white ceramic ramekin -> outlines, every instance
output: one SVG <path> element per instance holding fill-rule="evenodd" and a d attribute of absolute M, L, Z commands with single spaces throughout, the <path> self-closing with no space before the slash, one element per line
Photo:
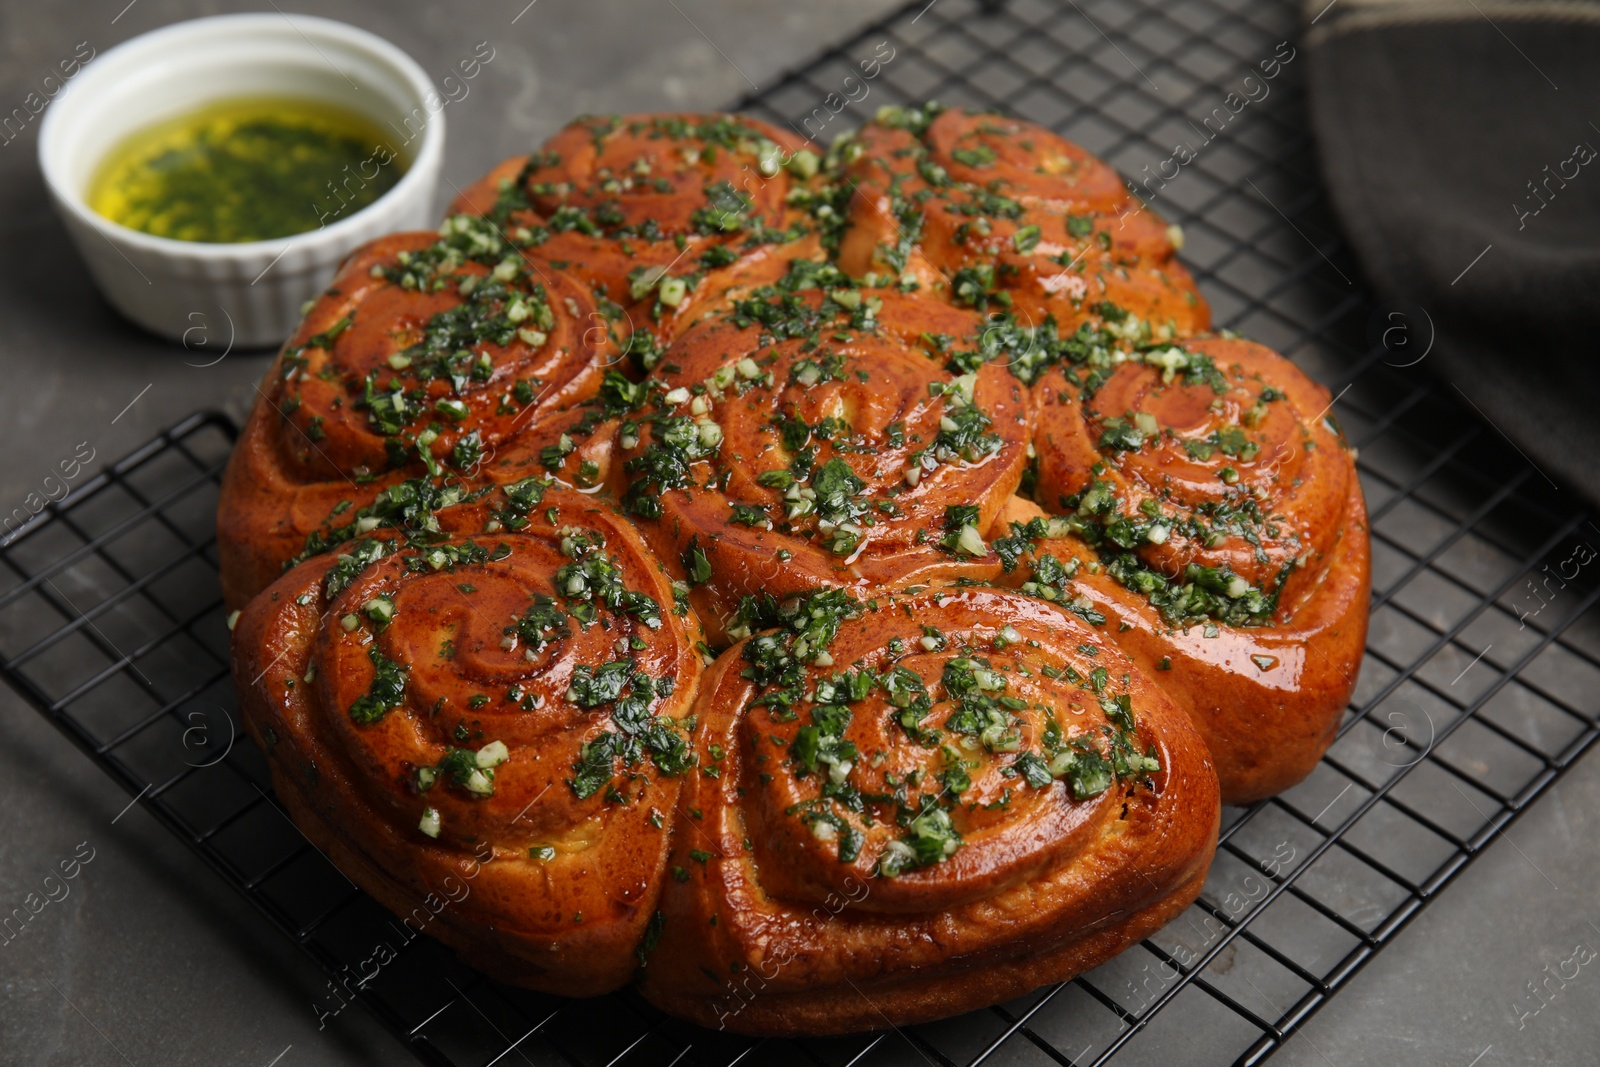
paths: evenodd
<path fill-rule="evenodd" d="M 338 263 L 357 245 L 392 231 L 429 227 L 445 141 L 443 103 L 423 69 L 400 49 L 369 32 L 319 17 L 274 13 L 217 16 L 175 24 L 125 42 L 88 62 L 53 101 L 40 128 L 39 161 L 58 211 L 103 293 L 126 317 L 157 334 L 177 339 L 206 322 L 209 347 L 221 347 L 224 335 L 243 348 L 281 343 L 298 323 L 301 305 L 325 287 Z M 267 241 L 227 244 L 188 242 L 153 236 L 114 223 L 88 208 L 85 192 L 105 154 L 135 130 L 227 97 L 288 95 L 321 99 L 364 113 L 390 134 L 389 145 L 408 161 L 407 172 L 389 192 L 360 211 L 348 211 L 307 233 Z"/>

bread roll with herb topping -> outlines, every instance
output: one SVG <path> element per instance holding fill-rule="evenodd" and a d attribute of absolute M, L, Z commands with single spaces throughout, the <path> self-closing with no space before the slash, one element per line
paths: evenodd
<path fill-rule="evenodd" d="M 702 671 L 699 627 L 628 522 L 590 498 L 534 480 L 434 511 L 436 535 L 408 540 L 387 526 L 295 567 L 244 608 L 234 631 L 234 664 L 246 728 L 268 757 L 276 795 L 308 837 L 354 881 L 400 917 L 412 917 L 478 968 L 519 984 L 565 995 L 594 995 L 619 987 L 632 976 L 665 874 L 669 827 L 683 776 L 694 766 L 685 722 Z"/>
<path fill-rule="evenodd" d="M 822 1034 L 908 1025 L 997 1003 L 1094 967 L 1179 914 L 1198 894 L 1215 846 L 1219 815 L 1215 777 L 1204 745 L 1183 713 L 1101 633 L 1035 599 L 971 587 L 876 598 L 864 605 L 840 590 L 765 607 L 757 624 L 769 625 L 724 653 L 707 674 L 696 710 L 695 749 L 702 769 L 684 784 L 658 938 L 647 950 L 642 993 L 659 1007 L 709 1027 L 759 1034 Z"/>
<path fill-rule="evenodd" d="M 307 537 L 348 508 L 365 506 L 386 488 L 416 477 L 472 477 L 518 439 L 527 450 L 556 444 L 583 415 L 574 415 L 561 429 L 540 428 L 541 420 L 591 399 L 620 352 L 593 299 L 576 280 L 506 244 L 483 220 L 455 215 L 442 233 L 402 233 L 374 241 L 352 254 L 268 371 L 224 478 L 218 520 L 220 558 L 225 601 L 237 608 L 277 577 L 286 563 L 307 549 Z M 581 459 L 563 478 L 577 484 Z"/>
<path fill-rule="evenodd" d="M 1061 516 L 1044 526 L 1017 527 L 1011 581 L 1031 581 L 1038 555 L 1078 556 L 1093 565 L 1063 579 L 1051 563 L 1043 566 L 1066 600 L 1084 597 L 1119 635 L 1115 638 L 1191 715 L 1212 747 L 1225 803 L 1244 804 L 1280 792 L 1306 777 L 1331 742 L 1354 686 L 1365 640 L 1370 582 L 1366 511 L 1352 452 L 1328 414 L 1332 396 L 1291 363 L 1260 344 L 1209 336 L 1172 346 L 1112 351 L 1099 367 L 1063 361 L 1044 373 L 1033 388 L 1038 410 L 1036 498 L 1045 512 Z"/>
<path fill-rule="evenodd" d="M 640 422 L 636 439 L 624 436 L 620 460 L 624 509 L 644 522 L 651 542 L 693 588 L 692 601 L 715 638 L 727 630 L 742 597 L 764 592 L 784 597 L 824 585 L 864 590 L 960 576 L 982 581 L 998 572 L 981 539 L 1023 476 L 1030 424 L 1027 394 L 1018 379 L 998 364 L 980 361 L 969 373 L 950 366 L 936 339 L 977 348 L 982 317 L 915 295 L 853 288 L 834 271 L 839 288 L 818 288 L 810 274 L 791 275 L 791 284 L 755 291 L 675 341 L 660 376 L 670 408 Z"/>
<path fill-rule="evenodd" d="M 395 234 L 356 252 L 273 366 L 224 479 L 218 526 L 225 599 L 239 608 L 232 661 L 247 729 L 267 753 L 278 797 L 307 836 L 374 898 L 499 979 L 563 995 L 597 995 L 635 980 L 661 1010 L 705 1025 L 755 1034 L 824 1034 L 916 1023 L 1000 1002 L 1098 965 L 1174 917 L 1198 894 L 1215 847 L 1220 805 L 1268 797 L 1305 777 L 1330 742 L 1361 662 L 1368 603 L 1368 543 L 1362 491 L 1324 390 L 1265 347 L 1207 333 L 1210 312 L 1174 255 L 1182 236 L 1133 198 L 1110 166 L 1028 122 L 931 106 L 888 109 L 826 153 L 757 120 L 720 114 L 584 118 L 464 191 L 439 234 Z"/>
<path fill-rule="evenodd" d="M 769 260 L 816 254 L 814 229 L 805 211 L 822 152 L 808 140 L 749 116 L 709 113 L 586 116 L 571 122 L 530 155 L 509 158 L 459 195 L 451 210 L 483 215 L 520 245 L 574 273 L 600 297 L 616 305 L 632 328 L 630 353 L 648 368 L 668 330 L 661 325 L 707 303 L 746 271 L 762 272 Z"/>
<path fill-rule="evenodd" d="M 980 311 L 1008 312 L 1028 327 L 1050 322 L 1064 338 L 1084 325 L 1108 328 L 1131 338 L 1158 342 L 1208 329 L 1211 314 L 1187 270 L 1173 257 L 1183 238 L 1127 190 L 1114 170 L 1080 147 L 1033 123 L 988 113 L 927 108 L 885 108 L 859 132 L 835 145 L 831 154 L 843 171 L 837 198 L 846 203 L 847 223 L 838 239 L 839 265 L 850 274 L 913 284 Z"/>

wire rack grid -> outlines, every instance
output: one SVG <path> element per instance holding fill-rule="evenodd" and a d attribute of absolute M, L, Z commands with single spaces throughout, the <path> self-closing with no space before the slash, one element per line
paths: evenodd
<path fill-rule="evenodd" d="M 303 839 L 272 800 L 264 759 L 238 732 L 223 611 L 217 594 L 214 507 L 235 427 L 220 415 L 194 415 L 0 539 L 0 674 L 369 1010 L 423 1062 L 435 1064 L 1003 1064 L 1258 1064 L 1333 995 L 1595 739 L 1600 636 L 1591 613 L 1600 585 L 1566 570 L 1600 528 L 1446 390 L 1378 336 L 1396 320 L 1364 296 L 1327 212 L 1306 127 L 1295 11 L 1236 0 L 916 1 L 739 106 L 829 138 L 881 103 L 922 101 L 1005 108 L 1061 131 L 1137 179 L 1156 172 L 1180 141 L 1199 149 L 1166 184 L 1148 184 L 1156 208 L 1186 229 L 1185 257 L 1223 325 L 1277 347 L 1333 389 L 1371 507 L 1374 593 L 1368 650 L 1338 741 L 1309 780 L 1277 799 L 1225 812 L 1219 852 L 1201 900 L 1155 937 L 1091 973 L 982 1012 L 902 1030 L 821 1040 L 755 1041 L 667 1020 L 632 993 L 575 1001 L 505 987 L 476 974 L 431 940 L 410 936 Z M 397 954 L 374 978 L 359 973 L 379 944 Z M 1278 75 L 1262 80 L 1260 63 L 1275 58 Z"/>

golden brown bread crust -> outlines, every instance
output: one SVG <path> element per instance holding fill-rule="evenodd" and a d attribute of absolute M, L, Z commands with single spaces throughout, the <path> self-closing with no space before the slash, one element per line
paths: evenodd
<path fill-rule="evenodd" d="M 577 281 L 507 245 L 474 259 L 460 254 L 473 235 L 420 232 L 383 237 L 355 251 L 269 369 L 224 477 L 218 517 L 220 559 L 225 602 L 237 608 L 273 580 L 342 502 L 361 507 L 386 488 L 435 468 L 471 476 L 516 445 L 536 452 L 563 432 L 541 422 L 592 397 L 618 353 L 608 322 Z M 433 271 L 428 257 L 450 255 Z M 469 344 L 471 359 L 454 356 Z"/>
<path fill-rule="evenodd" d="M 1367 518 L 1351 455 L 1326 416 L 1328 392 L 1260 345 L 1206 335 L 1210 313 L 1174 254 L 1180 239 L 1093 156 L 1037 126 L 991 115 L 888 108 L 814 170 L 810 144 L 752 119 L 714 114 L 582 119 L 462 192 L 441 234 L 397 234 L 357 251 L 270 370 L 225 478 L 218 522 L 225 598 L 240 614 L 232 664 L 248 729 L 268 755 L 278 796 L 310 839 L 381 903 L 499 979 L 568 996 L 602 993 L 639 977 L 655 1005 L 705 1025 L 754 1033 L 830 1033 L 920 1022 L 1007 999 L 1098 965 L 1178 914 L 1199 892 L 1216 842 L 1219 802 L 1245 803 L 1287 788 L 1309 773 L 1336 730 L 1364 645 L 1368 597 Z M 530 317 L 498 323 L 520 297 Z"/>
<path fill-rule="evenodd" d="M 1184 342 L 1183 350 L 1206 358 L 1177 369 L 1161 366 L 1168 350 L 1158 349 L 1118 365 L 1091 395 L 1083 387 L 1085 372 L 1063 365 L 1048 371 L 1037 384 L 1039 474 L 1035 494 L 1046 512 L 1067 513 L 1072 532 L 1116 556 L 1131 546 L 1139 564 L 1178 585 L 1191 580 L 1192 568 L 1211 569 L 1200 581 L 1244 583 L 1220 598 L 1241 606 L 1260 593 L 1260 610 L 1241 620 L 1189 618 L 1163 612 L 1108 574 L 1081 573 L 1070 585 L 1120 630 L 1117 643 L 1136 658 L 1191 715 L 1212 746 L 1225 803 L 1243 804 L 1280 792 L 1307 776 L 1330 743 L 1355 683 L 1368 617 L 1369 565 L 1365 506 L 1352 454 L 1327 417 L 1332 396 L 1282 357 L 1253 342 L 1203 337 Z M 1095 554 L 1048 542 L 1049 550 L 1095 559 Z M 1025 565 L 1010 580 L 1026 580 Z"/>
<path fill-rule="evenodd" d="M 1204 623 L 1174 630 L 1148 602 L 1138 602 L 1106 575 L 1081 577 L 1077 585 L 1107 618 L 1107 627 L 1119 629 L 1118 644 L 1144 671 L 1153 672 L 1168 695 L 1190 714 L 1213 754 L 1225 804 L 1242 805 L 1281 793 L 1307 777 L 1333 741 L 1357 679 L 1369 616 L 1369 542 L 1364 501 L 1358 485 L 1352 485 L 1342 518 L 1315 582 L 1304 590 L 1292 614 L 1269 626 L 1236 628 L 1220 625 L 1216 637 L 1208 637 Z"/>
<path fill-rule="evenodd" d="M 648 956 L 642 992 L 663 1009 L 706 1025 L 754 1033 L 829 1033 L 907 1024 L 981 1007 L 1095 965 L 1152 930 L 1195 898 L 1214 849 L 1220 810 L 1209 756 L 1186 717 L 1100 633 L 1036 600 L 973 587 L 878 599 L 876 608 L 843 621 L 830 641 L 806 624 L 818 611 L 803 607 L 789 630 L 750 638 L 722 655 L 707 675 L 696 710 L 696 747 L 707 770 L 685 782 L 659 941 Z M 1153 758 L 1161 768 L 1092 780 L 1046 762 L 1077 744 L 1110 754 L 1125 737 L 1135 758 Z M 772 681 L 773 643 L 781 638 L 794 674 Z M 859 689 L 838 678 L 845 664 L 869 678 Z M 818 690 L 832 678 L 840 689 L 825 700 Z M 804 663 L 821 650 L 828 665 Z M 826 726 L 844 710 L 846 726 Z"/>
<path fill-rule="evenodd" d="M 534 502 L 526 491 L 515 501 L 500 490 L 438 513 L 443 540 L 393 551 L 359 569 L 322 557 L 294 568 L 246 607 L 235 628 L 234 665 L 246 727 L 268 757 L 276 790 L 302 827 L 354 878 L 402 917 L 424 907 L 419 923 L 474 961 L 526 986 L 565 994 L 592 995 L 623 985 L 637 966 L 635 950 L 653 913 L 667 852 L 667 825 L 687 763 L 681 722 L 694 698 L 701 669 L 696 621 L 675 608 L 674 591 L 627 520 L 588 498 L 555 487 Z M 622 736 L 644 739 L 633 753 L 607 754 Z M 608 689 L 598 681 L 614 668 L 632 680 Z M 429 894 L 451 900 L 430 924 Z M 392 530 L 379 530 L 366 543 L 396 546 Z M 399 694 L 383 687 L 397 667 L 404 674 Z M 432 838 L 421 828 L 436 811 Z"/>
<path fill-rule="evenodd" d="M 534 235 L 538 256 L 560 263 L 588 287 L 624 308 L 628 323 L 661 341 L 676 330 L 668 323 L 713 300 L 720 290 L 744 282 L 740 274 L 763 272 L 771 260 L 817 254 L 816 240 L 789 199 L 792 191 L 805 187 L 822 152 L 808 140 L 749 116 L 714 113 L 654 114 L 579 118 L 559 131 L 534 153 L 508 159 L 458 195 L 450 210 L 489 216 L 512 232 L 522 227 Z M 669 279 L 683 279 L 684 289 L 662 287 Z"/>
<path fill-rule="evenodd" d="M 274 458 L 280 418 L 276 409 L 259 401 L 247 420 L 224 474 L 218 517 L 220 570 L 225 605 L 238 609 L 282 575 L 287 564 L 308 552 L 308 539 L 347 525 L 384 493 L 411 481 L 423 482 L 410 467 L 387 472 L 369 481 L 336 480 L 299 483 Z M 526 431 L 489 453 L 470 470 L 445 477 L 499 485 L 538 475 L 575 488 L 588 489 L 603 484 L 609 477 L 617 420 L 596 418 L 592 406 L 582 405 L 529 421 Z M 561 447 L 563 434 L 572 442 L 572 451 L 553 464 L 545 461 L 544 449 Z"/>
<path fill-rule="evenodd" d="M 932 334 L 956 339 L 957 347 L 975 347 L 983 318 L 939 302 L 890 290 L 813 291 L 770 293 L 690 330 L 670 349 L 672 369 L 660 376 L 665 388 L 682 390 L 668 421 L 641 425 L 637 441 L 621 452 L 626 508 L 647 521 L 646 533 L 663 558 L 681 565 L 698 553 L 708 573 L 695 579 L 694 603 L 714 637 L 725 632 L 742 598 L 762 594 L 784 597 L 822 586 L 865 588 L 949 578 L 986 579 L 998 573 L 992 561 L 974 562 L 964 550 L 947 547 L 946 509 L 954 503 L 976 507 L 975 529 L 986 529 L 1023 477 L 1030 425 L 1027 394 L 1015 377 L 993 362 L 964 377 L 945 369 L 924 340 Z M 710 425 L 721 446 L 680 469 L 674 460 L 685 453 L 666 437 Z"/>
<path fill-rule="evenodd" d="M 1209 328 L 1209 309 L 1185 268 L 1173 258 L 1181 237 L 1130 194 L 1111 167 L 1048 130 L 1023 120 L 957 110 L 888 109 L 839 149 L 852 191 L 848 226 L 839 245 L 839 264 L 848 274 L 914 278 L 919 284 L 981 309 L 1008 310 L 1030 327 L 1052 319 L 1062 336 L 1103 320 L 1106 302 L 1148 324 L 1156 340 L 1186 336 Z"/>
<path fill-rule="evenodd" d="M 1046 373 L 1033 390 L 1039 407 L 1036 446 L 1040 461 L 1035 497 L 1047 511 L 1064 511 L 1066 502 L 1098 481 L 1119 499 L 1118 513 L 1137 518 L 1145 500 L 1164 505 L 1166 534 L 1160 542 L 1146 541 L 1136 549 L 1147 564 L 1175 574 L 1191 563 L 1228 568 L 1259 588 L 1275 592 L 1285 571 L 1283 606 L 1292 607 L 1300 587 L 1314 580 L 1318 567 L 1293 565 L 1309 551 L 1313 564 L 1337 535 L 1355 470 L 1341 436 L 1325 421 L 1332 395 L 1284 358 L 1256 342 L 1212 337 L 1186 340 L 1181 351 L 1206 357 L 1209 366 L 1184 355 L 1182 367 L 1164 368 L 1165 349 L 1119 364 L 1092 393 L 1067 376 L 1083 379 L 1082 372 L 1061 365 Z M 1216 513 L 1199 526 L 1185 520 L 1225 505 L 1249 513 L 1231 517 Z"/>

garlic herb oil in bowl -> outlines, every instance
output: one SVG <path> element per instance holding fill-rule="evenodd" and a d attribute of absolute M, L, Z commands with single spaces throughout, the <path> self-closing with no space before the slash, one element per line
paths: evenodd
<path fill-rule="evenodd" d="M 245 97 L 216 102 L 191 113 L 136 131 L 109 153 L 89 187 L 88 203 L 97 213 L 124 226 L 160 237 L 206 243 L 236 243 L 285 237 L 315 229 L 344 212 L 363 209 L 396 185 L 407 161 L 393 157 L 390 134 L 363 115 L 323 101 L 290 97 Z"/>
<path fill-rule="evenodd" d="M 214 16 L 170 25 L 109 48 L 58 94 L 40 124 L 39 157 L 43 178 L 65 227 L 103 295 L 123 316 L 153 333 L 179 341 L 201 320 L 219 349 L 277 346 L 292 332 L 304 302 L 318 294 L 352 250 L 387 233 L 431 227 L 446 135 L 445 101 L 430 75 L 400 49 L 366 30 L 310 15 L 271 13 Z"/>

